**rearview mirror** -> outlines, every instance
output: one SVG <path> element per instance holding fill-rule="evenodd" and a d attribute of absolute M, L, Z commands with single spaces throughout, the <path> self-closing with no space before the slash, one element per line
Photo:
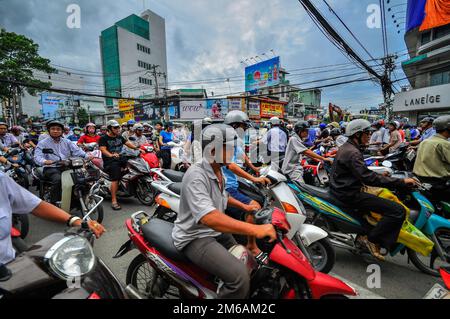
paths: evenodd
<path fill-rule="evenodd" d="M 54 154 L 54 150 L 52 149 L 43 149 L 43 154 Z"/>

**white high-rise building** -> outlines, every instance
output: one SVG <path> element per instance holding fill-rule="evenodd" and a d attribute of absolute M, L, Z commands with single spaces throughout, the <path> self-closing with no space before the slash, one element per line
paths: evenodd
<path fill-rule="evenodd" d="M 163 97 L 163 89 L 167 87 L 167 65 L 165 20 L 150 10 L 146 10 L 140 17 L 133 14 L 101 32 L 100 43 L 105 93 L 108 96 L 138 97 L 158 94 Z M 106 99 L 106 104 L 113 107 L 113 99 Z"/>

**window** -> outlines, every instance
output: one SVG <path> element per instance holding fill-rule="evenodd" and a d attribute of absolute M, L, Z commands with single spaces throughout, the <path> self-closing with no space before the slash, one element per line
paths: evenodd
<path fill-rule="evenodd" d="M 151 49 L 138 43 L 137 46 L 137 50 L 138 50 L 147 54 L 151 54 Z"/>
<path fill-rule="evenodd" d="M 151 70 L 152 69 L 152 65 L 148 63 L 138 60 L 138 66 L 147 70 Z"/>
<path fill-rule="evenodd" d="M 434 30 L 434 37 L 432 38 L 436 39 L 441 38 L 449 34 L 450 34 L 450 24 L 449 24 L 442 26 L 435 29 Z"/>
<path fill-rule="evenodd" d="M 431 40 L 431 31 L 428 31 L 424 32 L 421 36 L 421 44 L 423 45 L 430 42 Z"/>
<path fill-rule="evenodd" d="M 150 79 L 145 78 L 141 77 L 139 77 L 139 83 L 142 84 L 150 85 L 151 87 L 152 83 L 152 80 Z"/>
<path fill-rule="evenodd" d="M 450 65 L 449 67 L 435 71 L 431 72 L 430 75 L 431 75 L 430 84 L 432 86 L 447 84 L 449 84 L 450 82 Z"/>

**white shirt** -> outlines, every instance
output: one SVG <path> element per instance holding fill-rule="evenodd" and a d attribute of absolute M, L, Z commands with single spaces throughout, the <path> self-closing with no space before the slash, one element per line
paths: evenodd
<path fill-rule="evenodd" d="M 41 203 L 41 199 L 37 197 L 17 184 L 14 180 L 4 174 L 5 173 L 0 172 L 0 264 L 6 264 L 15 259 L 15 252 L 12 245 L 11 235 L 12 221 L 12 213 L 20 215 L 29 214 Z"/>

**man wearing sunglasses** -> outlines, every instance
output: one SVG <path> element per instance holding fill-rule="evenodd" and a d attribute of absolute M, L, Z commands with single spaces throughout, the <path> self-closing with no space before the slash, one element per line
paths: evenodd
<path fill-rule="evenodd" d="M 108 130 L 106 135 L 102 136 L 99 142 L 99 146 L 102 153 L 102 157 L 104 162 L 104 171 L 108 173 L 111 179 L 111 190 L 112 208 L 115 210 L 120 210 L 121 208 L 117 201 L 117 191 L 119 186 L 119 182 L 122 176 L 122 168 L 126 166 L 126 159 L 120 156 L 120 154 L 124 145 L 133 150 L 139 150 L 139 148 L 131 143 L 131 141 L 126 140 L 121 134 L 121 128 L 118 122 L 114 120 L 112 120 L 107 123 L 107 128 Z"/>
<path fill-rule="evenodd" d="M 349 139 L 339 150 L 335 158 L 332 168 L 330 182 L 331 194 L 341 202 L 345 204 L 351 209 L 356 209 L 363 214 L 370 212 L 374 212 L 384 216 L 381 220 L 368 234 L 368 236 L 360 236 L 359 240 L 370 252 L 375 257 L 383 261 L 384 259 L 380 252 L 381 247 L 389 250 L 393 248 L 397 242 L 398 237 L 406 215 L 404 207 L 397 203 L 362 191 L 363 186 L 370 186 L 390 188 L 404 188 L 410 186 L 414 186 L 419 183 L 415 180 L 410 178 L 402 179 L 393 178 L 378 174 L 368 169 L 364 161 L 363 153 L 363 149 L 369 145 L 371 133 L 373 129 L 367 120 L 359 119 L 349 123 L 346 129 L 346 135 Z"/>

